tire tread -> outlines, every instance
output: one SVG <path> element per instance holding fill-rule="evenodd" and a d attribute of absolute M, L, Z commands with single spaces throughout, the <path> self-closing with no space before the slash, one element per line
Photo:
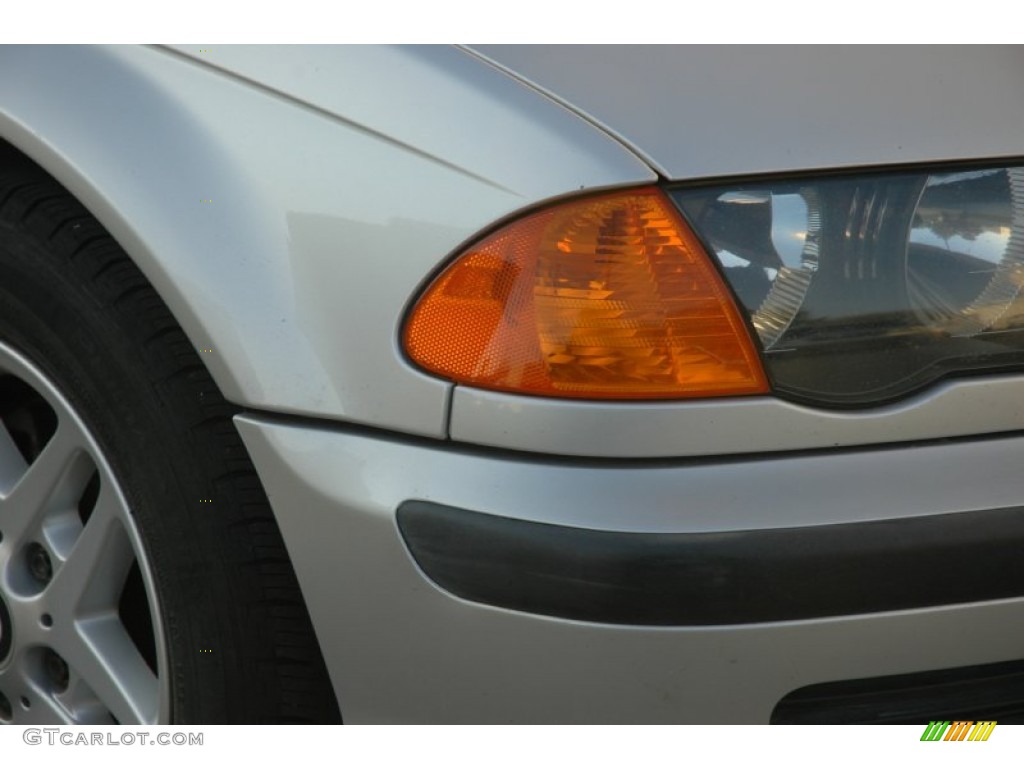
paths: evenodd
<path fill-rule="evenodd" d="M 203 520 L 203 514 L 216 514 L 216 522 L 206 525 L 207 535 L 218 540 L 226 560 L 248 577 L 231 586 L 242 603 L 237 612 L 261 633 L 246 650 L 243 662 L 250 674 L 254 664 L 260 679 L 246 681 L 245 702 L 240 705 L 227 690 L 210 693 L 222 703 L 221 719 L 232 723 L 243 711 L 248 721 L 295 723 L 340 722 L 340 715 L 297 580 L 265 492 L 231 419 L 240 409 L 223 399 L 203 360 L 154 289 L 124 251 L 79 202 L 37 166 L 9 152 L 0 152 L 0 227 L 27 232 L 86 283 L 86 293 L 103 300 L 105 310 L 132 340 L 154 391 L 166 402 L 175 404 L 182 444 L 194 446 L 206 477 L 202 480 L 215 502 L 207 509 L 181 513 L 185 522 Z M 175 684 L 193 690 L 176 667 Z M 182 631 L 181 627 L 170 626 L 168 632 Z"/>

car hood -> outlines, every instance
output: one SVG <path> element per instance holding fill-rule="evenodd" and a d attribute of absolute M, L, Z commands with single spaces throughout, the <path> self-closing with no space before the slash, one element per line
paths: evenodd
<path fill-rule="evenodd" d="M 597 46 L 527 46 L 473 45 L 473 52 L 567 104 L 622 140 L 664 176 L 680 179 L 844 167 L 1019 156 L 1024 150 L 1024 51 L 1014 47 L 825 47 Z"/>

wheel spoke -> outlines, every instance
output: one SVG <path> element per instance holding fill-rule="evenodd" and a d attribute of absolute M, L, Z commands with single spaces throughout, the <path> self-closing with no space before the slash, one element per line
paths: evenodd
<path fill-rule="evenodd" d="M 108 709 L 98 698 L 95 693 L 82 677 L 76 673 L 71 673 L 67 690 L 55 697 L 70 714 L 73 721 L 78 724 L 109 724 L 113 722 L 112 717 Z"/>
<path fill-rule="evenodd" d="M 73 505 L 75 492 L 80 493 L 91 472 L 91 465 L 81 447 L 81 440 L 77 430 L 71 425 L 62 422 L 39 456 L 30 464 L 5 498 L 0 501 L 0 513 L 5 537 L 10 537 L 16 542 L 20 542 L 38 528 L 46 514 L 57 505 Z"/>
<path fill-rule="evenodd" d="M 159 700 L 159 684 L 122 624 L 118 612 L 119 601 L 127 575 L 135 560 L 129 536 L 119 515 L 122 502 L 109 487 L 102 487 L 91 515 L 65 561 L 57 568 L 53 580 L 45 592 L 44 599 L 54 617 L 52 646 L 66 661 L 76 677 L 85 683 L 103 705 L 122 723 L 155 721 Z"/>
<path fill-rule="evenodd" d="M 107 615 L 83 620 L 77 623 L 76 630 L 58 650 L 76 675 L 85 681 L 105 707 L 122 723 L 152 723 L 156 721 L 159 709 L 159 680 L 149 668 L 116 615 Z"/>
<path fill-rule="evenodd" d="M 93 614 L 116 612 L 126 577 L 135 559 L 128 533 L 118 515 L 119 501 L 113 492 L 104 488 L 99 495 L 93 512 L 66 560 L 57 568 L 52 582 L 47 589 L 45 598 L 53 614 L 66 621 Z"/>
<path fill-rule="evenodd" d="M 0 419 L 0 504 L 10 489 L 24 473 L 27 465 L 5 425 L 2 419 Z"/>

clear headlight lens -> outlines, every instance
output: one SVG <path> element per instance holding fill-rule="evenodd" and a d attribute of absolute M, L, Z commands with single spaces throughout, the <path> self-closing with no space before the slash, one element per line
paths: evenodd
<path fill-rule="evenodd" d="M 881 174 L 676 190 L 671 193 L 697 233 L 708 244 L 756 330 L 775 391 L 820 404 L 868 405 L 898 398 L 952 373 L 1024 369 L 1024 168 L 997 168 L 924 174 Z"/>

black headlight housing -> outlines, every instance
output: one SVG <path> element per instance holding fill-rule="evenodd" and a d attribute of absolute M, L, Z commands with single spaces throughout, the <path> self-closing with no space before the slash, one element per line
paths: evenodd
<path fill-rule="evenodd" d="M 876 173 L 672 189 L 669 193 L 716 259 L 756 332 L 774 392 L 792 399 L 825 406 L 865 407 L 901 399 L 947 376 L 1024 369 L 1024 165 L 922 172 Z"/>

